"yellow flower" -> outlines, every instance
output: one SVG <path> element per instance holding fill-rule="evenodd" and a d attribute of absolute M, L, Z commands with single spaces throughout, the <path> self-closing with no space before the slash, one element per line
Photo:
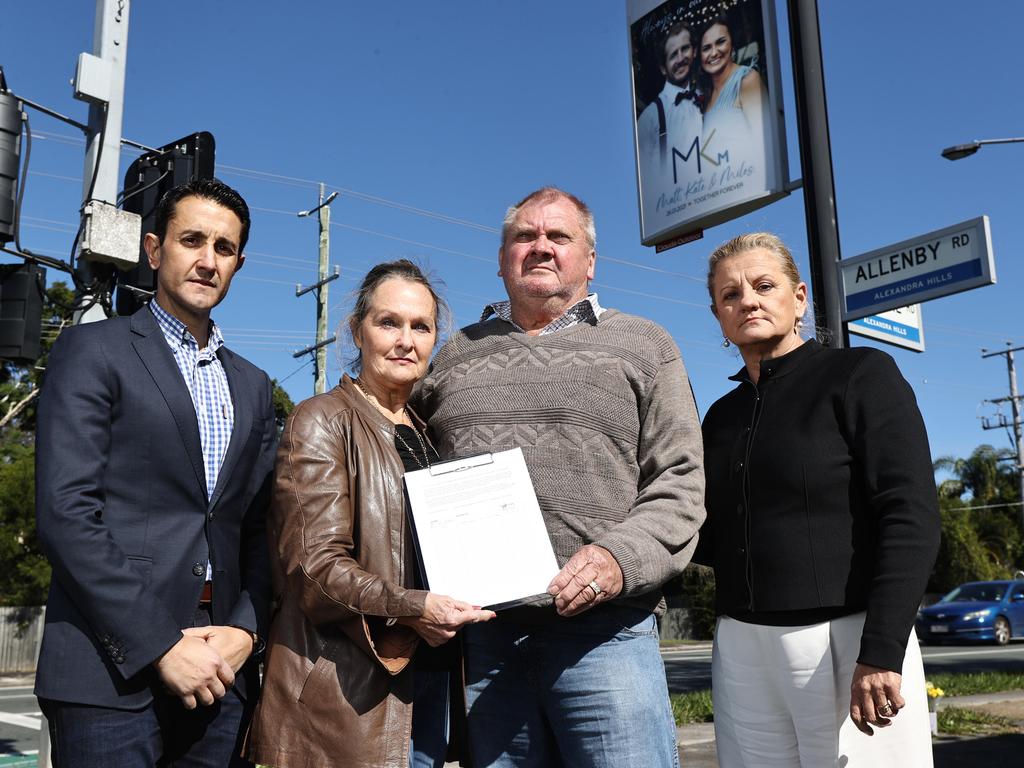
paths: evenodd
<path fill-rule="evenodd" d="M 933 698 L 938 698 L 944 696 L 944 692 L 942 689 L 935 686 L 930 682 L 926 680 L 926 688 L 928 697 Z"/>

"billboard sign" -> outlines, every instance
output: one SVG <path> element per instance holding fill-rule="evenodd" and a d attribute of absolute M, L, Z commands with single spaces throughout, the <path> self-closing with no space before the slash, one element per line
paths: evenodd
<path fill-rule="evenodd" d="M 925 348 L 922 313 L 920 305 L 914 304 L 851 321 L 846 326 L 850 333 L 873 339 L 918 352 L 923 352 Z"/>
<path fill-rule="evenodd" d="M 988 216 L 978 218 L 888 246 L 838 263 L 843 300 L 843 321 L 848 321 L 901 307 L 913 302 L 922 302 L 996 282 Z"/>
<path fill-rule="evenodd" d="M 655 245 L 735 218 L 787 195 L 788 170 L 773 0 L 626 0 L 632 71 L 634 134 L 642 244 Z"/>

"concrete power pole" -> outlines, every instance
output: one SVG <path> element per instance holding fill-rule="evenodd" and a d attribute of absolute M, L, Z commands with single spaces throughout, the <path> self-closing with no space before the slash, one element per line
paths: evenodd
<path fill-rule="evenodd" d="M 316 339 L 314 344 L 295 353 L 293 357 L 297 358 L 310 353 L 314 353 L 314 394 L 322 394 L 326 389 L 326 361 L 327 347 L 336 340 L 336 336 L 327 337 L 328 321 L 328 284 L 340 276 L 337 268 L 332 275 L 328 275 L 329 263 L 329 244 L 330 204 L 339 194 L 334 192 L 324 200 L 325 186 L 322 182 L 319 186 L 319 203 L 317 207 L 308 211 L 299 212 L 297 216 L 304 217 L 319 211 L 319 251 L 318 282 L 305 288 L 296 286 L 296 297 L 311 291 L 316 291 L 317 301 L 317 310 Z"/>
<path fill-rule="evenodd" d="M 1017 456 L 1016 460 L 1018 476 L 1022 527 L 1024 527 L 1024 439 L 1022 435 L 1023 429 L 1021 414 L 1021 397 L 1018 392 L 1014 358 L 1013 352 L 1024 350 L 1024 346 L 1009 349 L 1009 341 L 1006 350 L 989 352 L 983 348 L 981 358 L 986 358 L 1001 355 L 1006 356 L 1010 393 L 1009 398 L 1001 398 L 987 401 L 996 404 L 1009 401 L 1012 415 L 1012 424 Z M 1005 418 L 1001 415 L 996 423 L 989 423 L 987 419 L 983 422 L 983 429 L 995 429 L 1009 426 Z"/>
<path fill-rule="evenodd" d="M 75 96 L 89 102 L 88 135 L 83 177 L 83 200 L 95 199 L 114 204 L 119 186 L 119 172 L 129 20 L 130 0 L 97 0 L 92 55 L 83 53 L 79 58 L 76 85 L 80 88 Z M 82 286 L 78 300 L 80 306 L 88 306 L 95 297 L 94 291 L 107 290 L 95 283 L 97 279 L 109 279 L 110 267 L 83 260 L 78 262 L 77 273 Z M 98 301 L 86 310 L 76 314 L 75 323 L 98 321 L 107 318 L 103 306 Z"/>

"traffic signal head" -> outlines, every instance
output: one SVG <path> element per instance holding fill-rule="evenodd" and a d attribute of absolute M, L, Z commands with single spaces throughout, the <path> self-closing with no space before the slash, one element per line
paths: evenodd
<path fill-rule="evenodd" d="M 45 290 L 45 269 L 33 263 L 0 265 L 0 358 L 20 364 L 30 364 L 40 356 L 41 327 Z"/>
<path fill-rule="evenodd" d="M 141 215 L 142 221 L 139 243 L 140 258 L 137 266 L 130 270 L 118 273 L 116 308 L 119 315 L 133 314 L 144 302 L 142 297 L 156 290 L 156 278 L 143 251 L 142 242 L 146 233 L 155 231 L 155 218 L 157 206 L 164 193 L 180 184 L 190 180 L 214 178 L 215 140 L 210 132 L 198 132 L 140 156 L 129 167 L 124 177 L 123 209 Z"/>
<path fill-rule="evenodd" d="M 0 87 L 0 245 L 10 242 L 15 236 L 15 224 L 17 187 L 20 164 L 20 149 L 22 126 L 22 111 L 18 99 Z"/>

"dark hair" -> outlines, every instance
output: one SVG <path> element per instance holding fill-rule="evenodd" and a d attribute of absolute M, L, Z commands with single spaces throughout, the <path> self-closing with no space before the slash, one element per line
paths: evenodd
<path fill-rule="evenodd" d="M 668 42 L 669 38 L 676 36 L 683 31 L 687 31 L 690 37 L 691 45 L 694 48 L 695 56 L 699 64 L 699 58 L 695 55 L 699 53 L 699 41 L 694 40 L 694 35 L 693 30 L 690 25 L 683 21 L 675 21 L 668 29 L 661 38 L 660 51 L 659 55 L 661 64 L 667 64 L 667 56 L 665 48 Z"/>
<path fill-rule="evenodd" d="M 379 264 L 371 268 L 364 278 L 356 293 L 353 308 L 345 320 L 350 336 L 368 315 L 374 293 L 381 284 L 390 279 L 400 279 L 422 285 L 430 293 L 435 305 L 434 318 L 438 339 L 444 326 L 446 330 L 450 322 L 450 310 L 446 302 L 439 294 L 430 280 L 418 265 L 407 259 L 401 259 Z M 353 358 L 349 362 L 349 368 L 358 372 L 360 365 L 360 354 L 357 350 Z M 436 277 L 435 282 L 441 283 Z"/>
<path fill-rule="evenodd" d="M 239 254 L 243 252 L 248 239 L 251 220 L 248 206 L 240 194 L 235 190 L 217 179 L 195 179 L 180 184 L 167 191 L 160 200 L 156 209 L 154 231 L 160 243 L 164 242 L 169 222 L 175 215 L 178 202 L 188 197 L 197 197 L 212 201 L 235 213 L 242 224 L 239 247 Z"/>
<path fill-rule="evenodd" d="M 584 233 L 590 248 L 594 249 L 596 245 L 596 233 L 594 217 L 588 206 L 580 199 L 574 195 L 554 186 L 546 186 L 532 192 L 517 203 L 507 209 L 502 228 L 501 239 L 503 248 L 507 238 L 509 230 L 519 211 L 529 203 L 549 203 L 559 199 L 564 199 L 570 202 L 576 209 L 580 226 Z"/>
<path fill-rule="evenodd" d="M 726 14 L 720 14 L 709 21 L 702 26 L 700 33 L 701 38 L 713 26 L 717 25 L 724 26 L 727 30 L 730 36 L 730 39 L 734 40 L 733 28 L 729 18 Z"/>
<path fill-rule="evenodd" d="M 733 49 L 732 54 L 734 63 L 736 53 L 733 29 L 726 15 L 722 14 L 712 19 L 701 27 L 695 44 L 696 80 L 704 96 L 705 101 L 701 111 L 705 113 L 714 91 L 714 84 L 710 75 L 703 69 L 703 43 L 704 35 L 714 26 L 719 25 L 726 28 Z"/>
<path fill-rule="evenodd" d="M 695 44 L 698 63 L 700 62 L 704 36 L 714 25 L 722 26 L 726 28 L 733 50 L 735 54 L 735 37 L 732 26 L 727 16 L 723 14 L 714 18 L 702 26 L 699 36 Z M 700 68 L 703 73 L 703 66 Z"/>

